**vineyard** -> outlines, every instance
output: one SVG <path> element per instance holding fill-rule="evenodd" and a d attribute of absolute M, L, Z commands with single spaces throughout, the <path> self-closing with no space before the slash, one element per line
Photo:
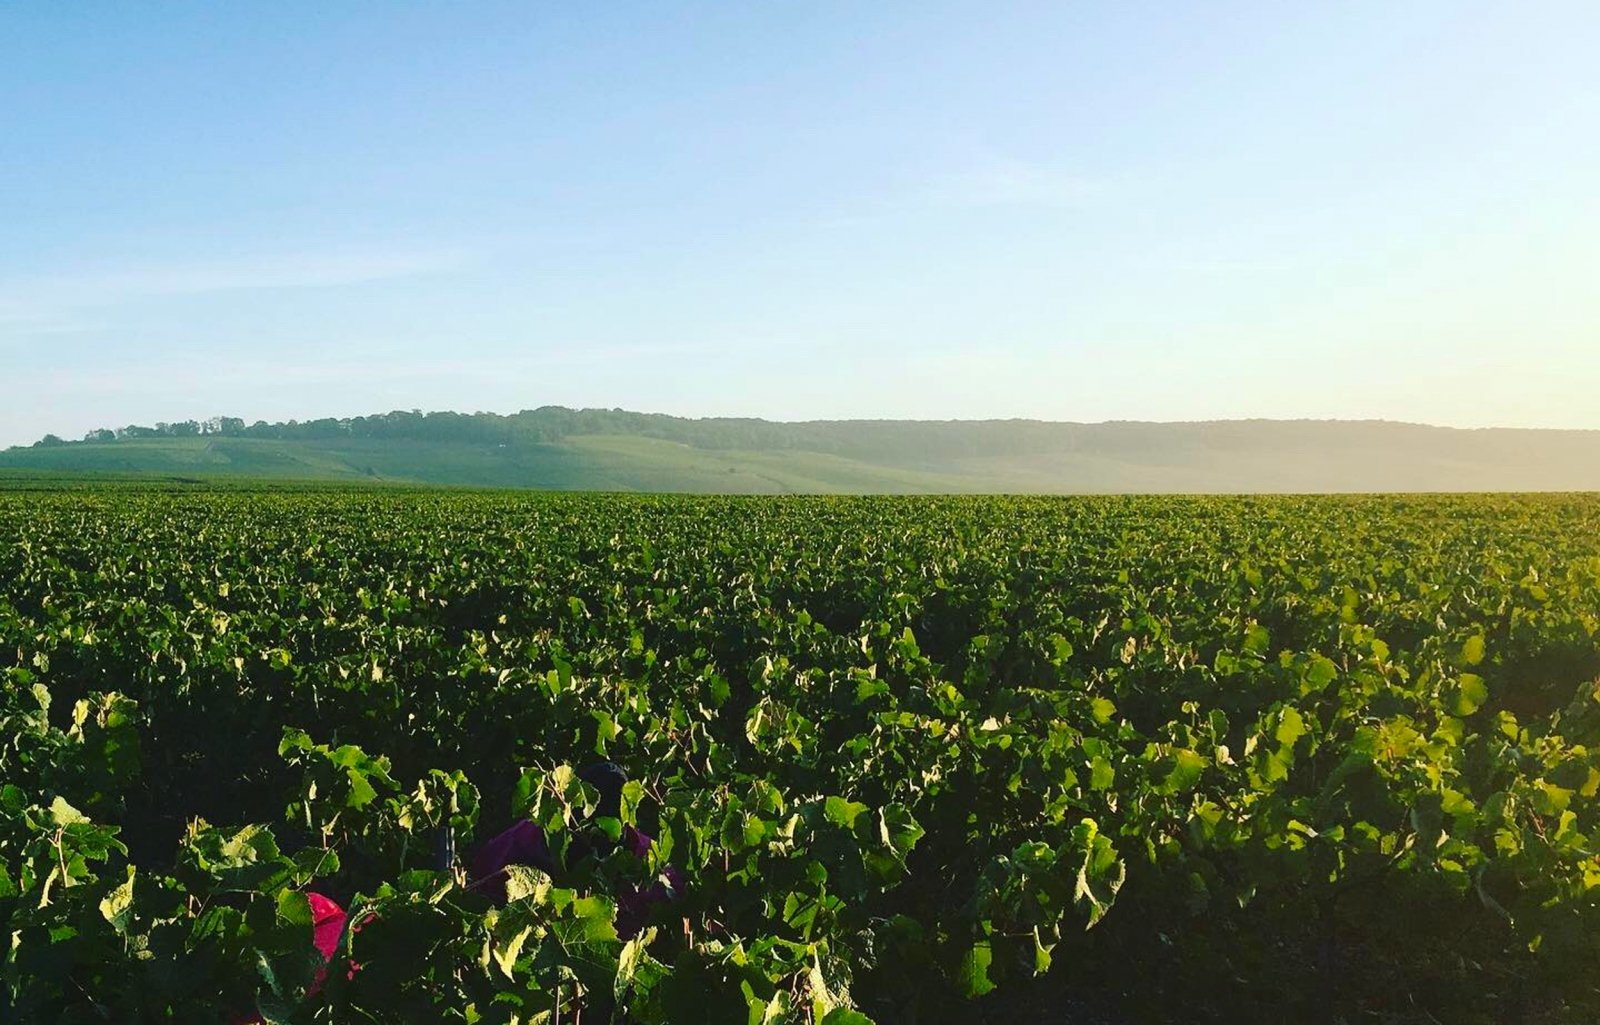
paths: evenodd
<path fill-rule="evenodd" d="M 1600 498 L 705 498 L 354 490 L 164 493 L 128 488 L 0 495 L 0 1022 L 804 1023 L 810 1025 L 1216 1021 L 1543 1023 L 1600 1019 Z M 494 895 L 472 880 L 473 852 L 526 818 L 543 831 L 552 863 L 512 866 Z M 349 913 L 329 957 L 311 943 L 317 910 L 333 901 Z M 612 762 L 628 775 L 614 811 L 579 770 Z M 621 905 L 655 887 L 643 926 L 622 926 Z M 641 853 L 615 841 L 635 830 L 655 840 Z"/>

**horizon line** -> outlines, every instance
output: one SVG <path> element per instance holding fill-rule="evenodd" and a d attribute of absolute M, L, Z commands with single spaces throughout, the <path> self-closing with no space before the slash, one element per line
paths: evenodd
<path fill-rule="evenodd" d="M 1047 419 L 1023 416 L 931 419 L 903 417 L 848 417 L 781 419 L 756 416 L 705 415 L 695 416 L 603 406 L 568 406 L 551 404 L 504 413 L 483 409 L 466 412 L 450 409 L 399 409 L 355 415 L 248 421 L 247 425 L 285 426 L 330 421 L 346 425 L 358 420 L 402 414 L 426 417 L 444 415 L 467 417 L 487 416 L 507 419 L 548 411 L 579 413 L 617 413 L 698 423 L 719 421 L 794 426 L 833 424 L 853 424 L 929 426 L 1016 424 L 1074 427 L 1142 426 L 1151 427 L 1180 427 L 1246 425 L 1384 426 L 1439 431 L 1470 432 L 1506 432 L 1552 434 L 1600 434 L 1600 427 L 1536 427 L 1499 424 L 1486 426 L 1460 426 L 1376 417 L 1231 417 L 1207 419 L 1161 420 L 1122 418 L 1088 421 Z M 88 438 L 65 438 L 48 431 L 34 442 L 7 445 L 5 451 L 31 448 L 53 436 L 63 444 L 109 444 L 147 439 L 129 438 L 99 441 Z M 156 424 L 187 423 L 207 424 L 224 419 L 245 419 L 218 415 L 199 420 L 156 421 Z M 99 427 L 90 431 L 120 430 L 125 428 Z M 142 424 L 128 424 L 132 427 L 148 427 Z M 213 437 L 209 432 L 195 437 Z"/>

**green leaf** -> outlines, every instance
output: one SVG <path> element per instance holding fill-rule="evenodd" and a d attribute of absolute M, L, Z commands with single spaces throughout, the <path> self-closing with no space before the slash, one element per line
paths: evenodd
<path fill-rule="evenodd" d="M 1487 686 L 1482 678 L 1474 674 L 1462 674 L 1450 702 L 1450 710 L 1457 716 L 1469 716 L 1476 712 L 1488 699 Z"/>
<path fill-rule="evenodd" d="M 1034 971 L 1036 975 L 1042 975 L 1049 971 L 1053 960 L 1052 952 L 1054 944 L 1044 944 L 1038 925 L 1033 928 L 1034 954 Z"/>
<path fill-rule="evenodd" d="M 622 823 L 633 824 L 637 822 L 638 810 L 644 799 L 645 791 L 642 783 L 636 780 L 630 780 L 623 785 L 621 792 L 620 811 Z"/>
<path fill-rule="evenodd" d="M 608 896 L 589 896 L 574 901 L 568 910 L 580 924 L 579 934 L 584 942 L 593 943 L 613 941 L 618 938 L 614 925 L 615 915 L 615 904 Z"/>
<path fill-rule="evenodd" d="M 281 923 L 297 929 L 303 929 L 309 934 L 314 924 L 314 917 L 308 897 L 304 893 L 293 890 L 286 890 L 279 893 L 276 902 L 276 913 Z"/>
<path fill-rule="evenodd" d="M 852 1009 L 839 1007 L 832 1010 L 821 1020 L 821 1025 L 875 1025 L 872 1019 L 858 1011 Z"/>
<path fill-rule="evenodd" d="M 350 768 L 346 770 L 350 786 L 350 791 L 345 803 L 348 808 L 362 808 L 377 798 L 377 792 L 370 782 L 366 773 L 354 768 Z"/>
<path fill-rule="evenodd" d="M 506 867 L 506 898 L 509 903 L 530 898 L 534 904 L 540 904 L 544 902 L 553 885 L 549 875 L 537 869 L 527 866 L 513 864 Z"/>
<path fill-rule="evenodd" d="M 666 972 L 665 968 L 651 957 L 648 951 L 657 934 L 655 927 L 650 927 L 623 945 L 618 955 L 612 990 L 614 999 L 620 1004 L 630 999 L 630 993 L 635 998 L 650 991 Z"/>
<path fill-rule="evenodd" d="M 1306 668 L 1304 678 L 1306 683 L 1313 689 L 1321 689 L 1334 681 L 1338 674 L 1338 668 L 1333 661 L 1322 655 L 1313 655 Z"/>
<path fill-rule="evenodd" d="M 132 916 L 135 867 L 131 865 L 127 867 L 127 878 L 103 898 L 99 905 L 99 912 L 118 934 L 125 933 Z"/>
<path fill-rule="evenodd" d="M 515 979 L 514 969 L 524 945 L 533 932 L 533 925 L 527 924 L 515 930 L 510 937 L 492 945 L 492 955 L 494 962 L 508 979 Z"/>
<path fill-rule="evenodd" d="M 882 841 L 902 864 L 925 832 L 912 815 L 910 811 L 901 804 L 889 804 L 880 813 L 880 836 Z"/>
<path fill-rule="evenodd" d="M 89 819 L 66 801 L 63 797 L 58 796 L 53 799 L 49 809 L 51 820 L 55 825 L 64 827 L 70 825 L 88 823 Z"/>
<path fill-rule="evenodd" d="M 1274 733 L 1275 739 L 1282 745 L 1292 748 L 1299 738 L 1307 733 L 1307 729 L 1304 718 L 1298 710 L 1292 706 L 1286 706 L 1281 711 L 1278 724 Z"/>
<path fill-rule="evenodd" d="M 1465 641 L 1460 652 L 1460 662 L 1466 666 L 1475 666 L 1481 663 L 1485 656 L 1485 649 L 1486 645 L 1485 638 L 1482 634 L 1474 634 Z"/>
<path fill-rule="evenodd" d="M 992 947 L 989 941 L 985 940 L 975 944 L 964 955 L 958 974 L 957 981 L 961 993 L 969 999 L 986 994 L 994 990 L 995 986 L 988 973 L 993 959 Z"/>
<path fill-rule="evenodd" d="M 1087 928 L 1091 928 L 1101 920 L 1112 904 L 1124 881 L 1126 870 L 1109 838 L 1100 832 L 1095 820 L 1085 818 L 1073 831 L 1072 841 L 1084 854 L 1077 876 L 1075 888 L 1075 900 L 1086 908 L 1088 916 Z"/>
<path fill-rule="evenodd" d="M 334 875 L 339 871 L 340 861 L 335 850 L 331 848 L 307 847 L 296 852 L 292 860 L 295 866 L 296 877 L 302 885 L 316 878 Z"/>
<path fill-rule="evenodd" d="M 1178 749 L 1172 754 L 1173 765 L 1160 786 L 1165 793 L 1172 794 L 1189 790 L 1198 782 L 1207 765 L 1207 760 L 1197 752 L 1187 749 Z"/>
<path fill-rule="evenodd" d="M 1567 809 L 1574 791 L 1558 786 L 1540 779 L 1533 790 L 1531 803 L 1541 815 L 1552 816 L 1560 814 Z"/>
<path fill-rule="evenodd" d="M 847 829 L 853 829 L 857 818 L 863 813 L 869 810 L 865 804 L 849 801 L 836 796 L 828 796 L 824 803 L 824 815 L 827 821 Z"/>

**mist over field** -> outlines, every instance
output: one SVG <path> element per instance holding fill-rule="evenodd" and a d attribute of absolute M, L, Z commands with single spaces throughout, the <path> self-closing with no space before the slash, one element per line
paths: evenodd
<path fill-rule="evenodd" d="M 249 425 L 236 418 L 92 431 L 81 443 L 52 438 L 0 452 L 0 472 L 403 482 L 513 488 L 740 493 L 813 492 L 1204 493 L 1243 492 L 1571 491 L 1600 489 L 1600 431 L 1460 429 L 1371 421 L 1234 421 L 1191 423 L 882 420 L 783 422 L 724 418 L 691 419 L 621 411 L 548 407 L 510 415 L 400 412 L 348 419 Z"/>

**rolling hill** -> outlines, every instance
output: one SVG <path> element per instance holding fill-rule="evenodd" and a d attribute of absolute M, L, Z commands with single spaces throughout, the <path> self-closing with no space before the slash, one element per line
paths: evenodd
<path fill-rule="evenodd" d="M 1010 492 L 1065 493 L 1504 491 L 1600 490 L 1600 432 L 1498 429 L 1464 430 L 1377 421 L 1226 421 L 1191 423 L 1118 422 L 1089 424 L 1030 421 L 817 421 L 792 423 L 726 418 L 691 419 L 621 411 L 544 408 L 515 414 L 395 413 L 349 419 L 244 426 L 238 419 L 97 432 L 83 442 L 48 441 L 0 451 L 0 474 L 38 479 L 115 475 L 141 478 L 377 482 L 551 489 L 716 492 Z"/>

